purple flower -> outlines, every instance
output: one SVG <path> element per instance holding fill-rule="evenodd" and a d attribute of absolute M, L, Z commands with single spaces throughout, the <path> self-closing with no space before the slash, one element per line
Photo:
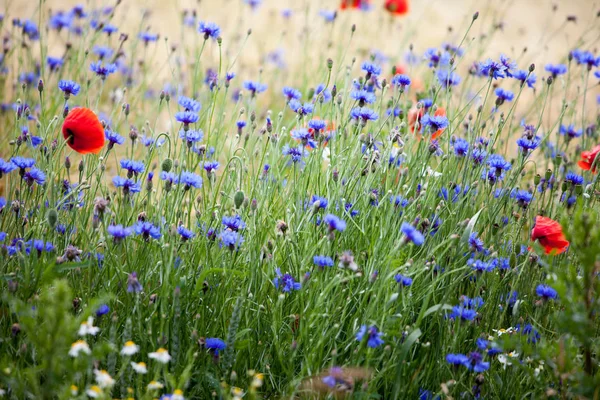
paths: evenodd
<path fill-rule="evenodd" d="M 411 225 L 409 223 L 403 222 L 401 226 L 401 231 L 405 236 L 405 240 L 413 242 L 417 246 L 421 246 L 424 241 L 424 235 Z"/>
<path fill-rule="evenodd" d="M 245 81 L 243 84 L 244 88 L 250 92 L 251 93 L 251 97 L 255 97 L 256 94 L 266 91 L 268 85 L 253 81 Z"/>
<path fill-rule="evenodd" d="M 455 306 L 452 308 L 452 312 L 446 317 L 454 320 L 459 319 L 462 321 L 470 321 L 474 320 L 478 313 L 474 310 L 469 308 L 465 308 L 465 307 L 461 305 L 459 306 Z"/>
<path fill-rule="evenodd" d="M 134 230 L 137 235 L 141 235 L 145 240 L 149 240 L 150 237 L 156 239 L 160 239 L 162 235 L 161 235 L 159 227 L 155 226 L 149 222 L 139 221 L 133 226 Z"/>
<path fill-rule="evenodd" d="M 394 278 L 396 281 L 398 283 L 405 287 L 411 286 L 413 282 L 413 279 L 409 277 L 405 276 L 401 274 L 396 274 Z"/>
<path fill-rule="evenodd" d="M 275 272 L 277 276 L 273 279 L 273 283 L 277 289 L 281 289 L 285 293 L 301 289 L 301 284 L 294 279 L 291 275 L 286 273 L 282 275 L 280 269 L 276 268 Z"/>
<path fill-rule="evenodd" d="M 313 263 L 319 267 L 322 268 L 326 267 L 330 267 L 334 265 L 334 263 L 333 259 L 327 256 L 315 255 L 313 258 Z"/>
<path fill-rule="evenodd" d="M 362 325 L 356 335 L 356 341 L 362 342 L 365 337 L 367 337 L 367 343 L 368 347 L 375 348 L 380 346 L 385 343 L 382 338 L 382 333 L 378 331 L 377 327 L 374 324 L 367 328 L 367 325 Z"/>
<path fill-rule="evenodd" d="M 211 351 L 216 355 L 218 355 L 220 351 L 224 350 L 227 346 L 225 342 L 222 340 L 218 338 L 206 338 L 205 341 L 205 345 L 204 343 L 205 348 Z"/>
<path fill-rule="evenodd" d="M 128 275 L 127 284 L 127 292 L 132 293 L 138 293 L 142 291 L 143 289 L 141 284 L 139 283 L 136 272 L 132 272 L 132 273 Z"/>
<path fill-rule="evenodd" d="M 123 227 L 123 225 L 118 224 L 120 225 L 109 225 L 107 229 L 107 231 L 112 237 L 116 244 L 132 234 L 133 230 L 131 227 Z"/>
<path fill-rule="evenodd" d="M 195 233 L 190 230 L 186 229 L 183 225 L 180 225 L 177 229 L 177 233 L 180 235 L 183 242 L 187 241 L 191 239 L 195 236 Z"/>
<path fill-rule="evenodd" d="M 469 360 L 469 359 L 466 355 L 460 354 L 447 354 L 446 357 L 446 361 L 450 364 L 456 367 L 459 366 L 466 366 Z"/>
<path fill-rule="evenodd" d="M 332 214 L 327 214 L 324 218 L 323 220 L 327 225 L 329 229 L 330 233 L 336 230 L 340 232 L 343 232 L 346 228 L 346 222 L 343 220 Z"/>
<path fill-rule="evenodd" d="M 199 24 L 198 31 L 204 35 L 204 39 L 206 40 L 209 38 L 217 39 L 219 37 L 220 33 L 220 27 L 214 23 L 210 22 L 204 22 L 200 21 Z"/>
<path fill-rule="evenodd" d="M 60 80 L 58 84 L 58 88 L 64 93 L 65 98 L 67 98 L 67 99 L 71 96 L 75 96 L 79 93 L 80 89 L 80 85 L 77 83 L 73 81 L 69 80 Z"/>
<path fill-rule="evenodd" d="M 107 76 L 111 75 L 117 71 L 117 65 L 112 63 L 108 63 L 104 65 L 103 65 L 101 61 L 97 61 L 97 62 L 91 64 L 90 66 L 90 70 L 94 72 L 103 80 L 105 80 Z"/>
<path fill-rule="evenodd" d="M 201 103 L 198 101 L 194 99 L 183 96 L 179 96 L 178 99 L 178 103 L 183 109 L 184 107 L 184 111 L 198 113 L 201 109 Z"/>
<path fill-rule="evenodd" d="M 244 241 L 244 237 L 237 232 L 228 229 L 224 229 L 219 236 L 220 241 L 219 246 L 228 248 L 232 251 L 238 249 Z"/>
<path fill-rule="evenodd" d="M 549 286 L 547 285 L 541 284 L 536 287 L 536 294 L 544 300 L 547 301 L 551 299 L 554 300 L 558 298 L 558 294 L 556 290 Z"/>

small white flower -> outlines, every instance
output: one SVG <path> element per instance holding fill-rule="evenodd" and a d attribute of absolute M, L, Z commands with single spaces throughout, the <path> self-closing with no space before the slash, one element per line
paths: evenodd
<path fill-rule="evenodd" d="M 130 363 L 135 372 L 139 374 L 145 374 L 148 372 L 146 364 L 147 363 L 141 362 L 138 363 L 132 362 Z"/>
<path fill-rule="evenodd" d="M 86 392 L 87 395 L 92 398 L 98 398 L 103 395 L 102 389 L 98 386 L 91 386 Z"/>
<path fill-rule="evenodd" d="M 493 329 L 492 329 L 495 334 L 499 337 L 503 335 L 504 334 L 511 334 L 514 332 L 514 328 L 512 327 L 508 327 L 510 328 L 504 329 L 502 328 L 497 330 Z"/>
<path fill-rule="evenodd" d="M 150 390 L 158 390 L 163 388 L 165 386 L 160 382 L 156 381 L 152 381 L 147 385 L 147 389 Z"/>
<path fill-rule="evenodd" d="M 93 326 L 93 317 L 90 316 L 87 320 L 87 321 L 81 323 L 78 333 L 79 336 L 83 336 L 90 335 L 95 336 L 100 330 L 100 328 Z"/>
<path fill-rule="evenodd" d="M 497 358 L 500 363 L 503 364 L 504 369 L 506 369 L 506 366 L 510 366 L 513 365 L 512 360 L 510 359 L 516 358 L 520 355 L 519 354 L 515 352 L 511 352 L 507 354 L 499 354 Z"/>
<path fill-rule="evenodd" d="M 78 340 L 72 344 L 68 354 L 72 357 L 78 357 L 81 352 L 85 353 L 86 354 L 91 354 L 91 350 L 89 346 L 86 342 L 82 340 Z"/>
<path fill-rule="evenodd" d="M 4 389 L 0 389 L 0 397 L 3 397 L 5 395 L 6 391 Z"/>
<path fill-rule="evenodd" d="M 114 385 L 115 381 L 105 370 L 94 370 L 95 377 L 96 381 L 97 382 L 99 387 L 104 388 L 111 387 Z"/>
<path fill-rule="evenodd" d="M 170 397 L 171 400 L 185 400 L 184 396 L 183 395 L 183 391 L 179 390 L 181 389 L 176 389 Z"/>
<path fill-rule="evenodd" d="M 434 171 L 430 166 L 427 166 L 426 172 L 428 176 L 432 176 L 436 178 L 439 177 L 441 177 L 443 174 L 439 172 Z"/>
<path fill-rule="evenodd" d="M 120 354 L 126 356 L 130 356 L 136 354 L 139 350 L 139 346 L 137 345 L 132 341 L 127 341 L 121 350 Z"/>
<path fill-rule="evenodd" d="M 159 348 L 156 352 L 152 352 L 148 354 L 149 358 L 154 359 L 158 361 L 163 364 L 165 364 L 169 362 L 171 358 L 167 350 L 163 348 Z"/>
<path fill-rule="evenodd" d="M 322 157 L 326 164 L 329 165 L 330 163 L 330 151 L 329 147 L 324 147 L 322 153 Z"/>

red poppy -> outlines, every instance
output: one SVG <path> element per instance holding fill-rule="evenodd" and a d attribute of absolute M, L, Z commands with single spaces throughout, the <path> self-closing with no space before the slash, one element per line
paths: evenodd
<path fill-rule="evenodd" d="M 409 7 L 408 0 L 386 0 L 385 4 L 384 5 L 385 9 L 394 15 L 404 15 L 408 13 L 409 9 Z"/>
<path fill-rule="evenodd" d="M 597 170 L 598 164 L 600 164 L 600 158 L 596 163 L 596 164 L 592 170 L 592 165 L 600 152 L 600 145 L 596 145 L 592 150 L 588 151 L 583 151 L 581 154 L 581 159 L 578 163 L 578 166 L 585 170 L 590 170 L 590 168 L 594 174 Z"/>
<path fill-rule="evenodd" d="M 340 8 L 343 10 L 350 8 L 361 9 L 365 9 L 369 7 L 369 0 L 342 0 L 341 3 Z"/>
<path fill-rule="evenodd" d="M 546 217 L 541 216 L 537 216 L 536 221 L 531 233 L 531 240 L 533 241 L 538 240 L 539 242 L 545 249 L 545 254 L 560 254 L 567 250 L 570 243 L 566 239 L 562 231 L 562 227 L 558 222 Z"/>
<path fill-rule="evenodd" d="M 98 154 L 104 145 L 105 140 L 103 127 L 97 116 L 89 109 L 81 107 L 72 109 L 67 116 L 64 121 L 62 129 L 63 136 L 67 141 L 67 145 L 77 152 L 81 154 L 93 153 Z"/>

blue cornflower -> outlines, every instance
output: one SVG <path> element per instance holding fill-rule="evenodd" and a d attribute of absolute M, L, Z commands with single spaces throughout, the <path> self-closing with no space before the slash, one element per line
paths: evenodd
<path fill-rule="evenodd" d="M 334 265 L 334 263 L 333 259 L 327 256 L 315 255 L 313 258 L 313 263 L 319 267 L 322 268 L 326 267 L 330 267 Z"/>
<path fill-rule="evenodd" d="M 178 99 L 178 103 L 183 109 L 184 107 L 184 111 L 197 113 L 200 111 L 201 107 L 201 103 L 193 98 L 189 98 L 184 96 L 179 96 Z"/>
<path fill-rule="evenodd" d="M 94 54 L 96 54 L 100 60 L 104 59 L 105 58 L 110 58 L 113 54 L 114 53 L 113 49 L 107 46 L 101 46 L 95 45 L 92 50 Z"/>
<path fill-rule="evenodd" d="M 447 354 L 446 357 L 446 362 L 456 367 L 461 366 L 466 366 L 469 361 L 469 359 L 466 355 L 460 354 Z"/>
<path fill-rule="evenodd" d="M 202 187 L 202 178 L 198 175 L 192 172 L 184 171 L 178 178 L 178 183 L 184 185 L 184 190 L 188 190 L 193 187 L 198 189 Z"/>
<path fill-rule="evenodd" d="M 300 129 L 296 129 L 292 130 L 291 135 L 292 138 L 302 143 L 302 145 L 312 147 L 310 148 L 315 148 L 317 143 L 316 142 L 313 138 L 311 133 L 306 129 L 302 128 L 298 128 Z"/>
<path fill-rule="evenodd" d="M 498 261 L 498 268 L 502 270 L 509 270 L 511 267 L 509 258 L 499 258 Z M 515 295 L 516 297 L 516 292 Z"/>
<path fill-rule="evenodd" d="M 135 174 L 136 175 L 140 174 L 144 172 L 145 166 L 143 162 L 140 162 L 127 159 L 121 159 L 120 162 L 121 168 L 126 169 L 128 172 L 128 176 L 131 175 Z"/>
<path fill-rule="evenodd" d="M 219 162 L 215 161 L 208 161 L 203 163 L 203 167 L 209 175 L 213 174 L 219 167 L 220 166 Z"/>
<path fill-rule="evenodd" d="M 484 362 L 481 354 L 477 352 L 471 352 L 468 357 L 468 362 L 466 365 L 468 369 L 474 372 L 479 373 L 483 372 L 489 369 L 491 363 L 487 362 Z"/>
<path fill-rule="evenodd" d="M 141 188 L 141 187 L 140 183 L 133 181 L 134 180 L 124 178 L 119 176 L 115 176 L 112 181 L 115 187 L 122 187 L 123 189 L 123 193 L 125 194 L 132 193 L 136 193 L 140 192 Z"/>
<path fill-rule="evenodd" d="M 200 129 L 197 130 L 189 129 L 186 131 L 185 129 L 181 129 L 179 133 L 180 138 L 184 140 L 187 144 L 189 148 L 190 147 L 195 143 L 202 141 L 204 135 L 202 130 Z"/>
<path fill-rule="evenodd" d="M 477 232 L 472 232 L 469 237 L 468 242 L 472 251 L 477 252 L 483 252 L 484 250 L 484 243 L 478 236 Z"/>
<path fill-rule="evenodd" d="M 582 129 L 577 130 L 573 124 L 567 126 L 561 125 L 559 131 L 561 135 L 566 135 L 570 141 L 571 138 L 572 139 L 580 137 L 583 133 Z"/>
<path fill-rule="evenodd" d="M 450 53 L 446 51 L 440 51 L 436 48 L 428 48 L 425 52 L 422 59 L 428 61 L 428 66 L 431 68 L 436 68 L 441 65 L 441 66 L 445 66 L 449 65 L 449 60 L 450 62 L 451 57 Z"/>
<path fill-rule="evenodd" d="M 143 32 L 142 32 L 138 34 L 139 39 L 143 41 L 145 45 L 147 45 L 151 42 L 154 42 L 158 40 L 159 36 L 158 34 L 151 33 L 147 31 Z"/>
<path fill-rule="evenodd" d="M 156 239 L 160 239 L 162 235 L 161 236 L 160 228 L 156 226 L 149 222 L 142 221 L 138 221 L 133 227 L 136 235 L 141 235 L 145 240 L 149 240 L 150 237 Z"/>
<path fill-rule="evenodd" d="M 366 107 L 357 107 L 352 109 L 350 115 L 352 118 L 364 124 L 365 124 L 369 121 L 374 121 L 379 118 L 378 114 L 374 111 Z"/>
<path fill-rule="evenodd" d="M 533 198 L 533 194 L 528 191 L 524 190 L 520 190 L 515 193 L 515 198 L 517 201 L 518 205 L 524 209 L 526 209 Z"/>
<path fill-rule="evenodd" d="M 545 69 L 546 71 L 551 73 L 553 77 L 554 78 L 555 78 L 559 75 L 564 75 L 567 71 L 567 66 L 563 64 L 546 64 Z"/>
<path fill-rule="evenodd" d="M 332 232 L 336 230 L 340 232 L 343 232 L 346 228 L 346 222 L 343 220 L 332 214 L 327 214 L 323 219 L 323 220 L 327 225 L 330 232 Z"/>
<path fill-rule="evenodd" d="M 489 59 L 484 62 L 479 63 L 479 71 L 482 76 L 492 77 L 494 79 L 504 78 L 508 75 L 506 74 L 507 70 L 506 66 L 501 63 Z"/>
<path fill-rule="evenodd" d="M 243 128 L 247 125 L 247 122 L 242 120 L 240 120 L 236 122 L 236 125 L 238 129 L 238 132 L 241 132 Z"/>
<path fill-rule="evenodd" d="M 127 284 L 127 292 L 130 293 L 138 293 L 140 292 L 144 289 L 138 280 L 136 272 L 132 272 L 132 273 L 128 275 Z"/>
<path fill-rule="evenodd" d="M 6 162 L 4 159 L 0 158 L 0 179 L 5 173 L 6 175 L 18 167 L 13 163 L 11 162 Z"/>
<path fill-rule="evenodd" d="M 111 148 L 116 144 L 122 145 L 124 143 L 125 139 L 117 133 L 107 128 L 106 130 L 105 128 L 105 137 L 109 142 L 109 148 Z"/>
<path fill-rule="evenodd" d="M 177 233 L 181 236 L 182 241 L 184 241 L 184 242 L 191 239 L 195 236 L 195 233 L 190 230 L 186 229 L 183 225 L 179 225 L 177 229 Z"/>
<path fill-rule="evenodd" d="M 495 93 L 497 97 L 496 104 L 499 105 L 503 104 L 505 102 L 510 102 L 514 99 L 514 95 L 515 94 L 510 91 L 500 88 L 495 89 Z"/>
<path fill-rule="evenodd" d="M 581 185 L 585 182 L 583 177 L 572 172 L 568 172 L 565 176 L 565 181 L 570 184 L 574 186 L 577 185 Z"/>
<path fill-rule="evenodd" d="M 286 97 L 287 101 L 289 101 L 293 99 L 300 100 L 302 96 L 301 92 L 299 90 L 289 87 L 284 87 L 282 91 L 284 96 Z"/>
<path fill-rule="evenodd" d="M 227 84 L 233 79 L 235 78 L 236 74 L 233 72 L 227 72 L 225 77 L 226 83 Z"/>
<path fill-rule="evenodd" d="M 533 89 L 537 79 L 536 75 L 534 73 L 530 73 L 527 71 L 523 70 L 519 70 L 514 73 L 513 78 L 514 78 L 520 81 L 522 85 L 526 83 L 528 87 Z"/>
<path fill-rule="evenodd" d="M 46 59 L 47 63 L 49 67 L 50 71 L 55 71 L 59 69 L 63 66 L 64 62 L 62 58 L 48 56 Z M 0 64 L 2 64 L 1 60 L 0 59 Z"/>
<path fill-rule="evenodd" d="M 467 262 L 467 265 L 471 267 L 471 269 L 478 273 L 488 272 L 492 271 L 496 268 L 494 263 L 487 263 L 483 260 L 470 258 Z"/>
<path fill-rule="evenodd" d="M 337 11 L 333 10 L 333 11 L 321 9 L 319 12 L 319 15 L 324 18 L 326 22 L 333 22 L 337 16 Z"/>
<path fill-rule="evenodd" d="M 332 94 L 331 90 L 327 89 L 324 84 L 319 84 L 315 89 L 314 96 L 314 100 L 319 99 L 323 99 L 322 101 L 325 103 L 329 102 L 332 98 Z"/>
<path fill-rule="evenodd" d="M 543 298 L 543 300 L 557 299 L 558 295 L 557 291 L 548 285 L 541 284 L 536 287 L 536 295 Z"/>
<path fill-rule="evenodd" d="M 479 349 L 483 350 L 487 349 L 488 345 L 489 345 L 489 341 L 481 337 L 476 340 L 476 345 Z"/>
<path fill-rule="evenodd" d="M 396 274 L 394 277 L 395 281 L 405 287 L 411 286 L 413 282 L 413 279 L 409 277 L 405 276 L 401 274 Z"/>
<path fill-rule="evenodd" d="M 107 76 L 111 75 L 117 71 L 117 65 L 112 63 L 108 63 L 104 65 L 103 66 L 101 61 L 97 61 L 97 62 L 91 64 L 90 67 L 91 71 L 95 72 L 102 80 L 105 80 Z"/>
<path fill-rule="evenodd" d="M 527 336 L 527 342 L 535 344 L 536 343 L 540 340 L 541 336 L 539 332 L 530 324 L 526 324 L 526 325 L 522 327 L 520 323 L 515 326 L 515 331 L 521 333 L 521 335 L 523 335 Z"/>
<path fill-rule="evenodd" d="M 496 154 L 492 154 L 488 159 L 488 164 L 490 168 L 495 174 L 498 178 L 502 175 L 503 171 L 507 171 L 511 169 L 511 164 L 504 159 L 501 155 Z"/>
<path fill-rule="evenodd" d="M 243 87 L 251 93 L 251 97 L 255 97 L 256 94 L 266 91 L 268 85 L 253 81 L 248 80 L 243 83 Z"/>
<path fill-rule="evenodd" d="M 373 63 L 366 61 L 362 63 L 361 68 L 361 69 L 367 73 L 367 77 L 366 80 L 367 80 L 372 76 L 377 76 L 382 73 L 380 72 L 382 71 L 381 67 Z"/>
<path fill-rule="evenodd" d="M 200 23 L 199 21 L 198 31 L 204 35 L 204 39 L 206 40 L 209 38 L 217 39 L 219 37 L 220 33 L 220 27 L 214 23 L 210 22 L 205 22 L 201 21 Z"/>
<path fill-rule="evenodd" d="M 436 76 L 440 84 L 443 88 L 447 88 L 453 86 L 457 86 L 462 81 L 461 77 L 457 74 L 446 69 L 442 69 L 436 72 Z"/>
<path fill-rule="evenodd" d="M 473 161 L 476 165 L 479 165 L 483 163 L 487 156 L 487 152 L 486 151 L 479 148 L 474 148 L 471 154 L 471 157 Z"/>
<path fill-rule="evenodd" d="M 314 104 L 309 102 L 303 104 L 299 101 L 295 99 L 291 99 L 288 104 L 291 110 L 295 112 L 299 115 L 306 115 L 311 114 L 314 110 Z"/>
<path fill-rule="evenodd" d="M 422 233 L 415 228 L 409 223 L 403 222 L 401 226 L 401 231 L 405 236 L 405 241 L 412 241 L 415 245 L 420 246 L 424 243 L 424 237 Z"/>
<path fill-rule="evenodd" d="M 177 112 L 175 115 L 175 119 L 179 122 L 185 125 L 184 126 L 184 127 L 190 125 L 188 124 L 196 123 L 199 119 L 199 117 L 197 113 L 188 111 L 183 111 L 185 112 Z"/>
<path fill-rule="evenodd" d="M 51 29 L 54 29 L 60 32 L 63 28 L 68 29 L 72 25 L 73 19 L 73 15 L 70 13 L 66 13 L 62 11 L 58 11 L 52 15 L 49 20 L 49 25 Z"/>
<path fill-rule="evenodd" d="M 461 301 L 460 303 L 464 308 L 473 309 L 481 308 L 484 304 L 484 300 L 480 297 L 468 298 L 470 297 L 465 296 L 461 296 Z"/>
<path fill-rule="evenodd" d="M 39 31 L 37 25 L 32 21 L 28 19 L 24 21 L 19 21 L 19 22 L 18 26 L 22 28 L 23 34 L 29 37 L 30 40 L 38 40 L 39 38 Z"/>
<path fill-rule="evenodd" d="M 525 135 L 523 137 L 519 138 L 516 142 L 518 146 L 520 151 L 526 156 L 532 151 L 539 147 L 540 143 L 541 145 L 542 138 L 538 136 L 529 137 Z"/>
<path fill-rule="evenodd" d="M 444 129 L 448 126 L 449 122 L 446 116 L 432 116 L 429 114 L 425 114 L 421 120 L 421 124 L 424 129 L 428 129 L 432 133 L 436 132 L 439 130 Z"/>
<path fill-rule="evenodd" d="M 303 157 L 307 157 L 309 154 L 304 148 L 303 146 L 293 147 L 286 145 L 282 149 L 282 154 L 290 157 L 289 165 L 293 163 L 299 163 L 303 165 L 304 163 L 302 159 Z"/>
<path fill-rule="evenodd" d="M 593 67 L 598 67 L 600 64 L 600 57 L 596 58 L 590 51 L 582 51 L 578 49 L 574 49 L 571 53 L 573 57 L 579 65 L 586 65 L 590 69 Z"/>
<path fill-rule="evenodd" d="M 280 269 L 276 268 L 275 272 L 277 276 L 273 279 L 273 283 L 276 289 L 280 289 L 285 293 L 301 289 L 301 283 L 295 281 L 295 280 L 291 275 L 286 273 L 282 275 Z"/>
<path fill-rule="evenodd" d="M 35 160 L 30 158 L 26 158 L 18 156 L 14 157 L 13 156 L 10 160 L 12 164 L 19 168 L 24 173 L 25 169 L 33 167 L 35 164 Z"/>
<path fill-rule="evenodd" d="M 240 215 L 237 214 L 233 216 L 223 216 L 222 219 L 222 224 L 227 228 L 230 230 L 237 232 L 246 228 L 246 224 L 245 223 L 242 219 Z"/>
<path fill-rule="evenodd" d="M 452 312 L 446 317 L 454 320 L 459 319 L 462 321 L 470 321 L 474 320 L 477 315 L 477 313 L 475 310 L 463 307 L 464 306 L 455 306 L 452 308 Z"/>
<path fill-rule="evenodd" d="M 58 88 L 63 92 L 66 99 L 68 99 L 71 95 L 75 96 L 79 93 L 80 89 L 81 88 L 79 84 L 73 81 L 69 80 L 60 80 L 58 84 Z"/>
<path fill-rule="evenodd" d="M 392 85 L 400 87 L 401 89 L 405 89 L 405 88 L 410 86 L 411 82 L 410 78 L 408 76 L 400 74 L 396 74 L 392 79 L 391 81 Z"/>
<path fill-rule="evenodd" d="M 216 355 L 218 355 L 220 350 L 221 351 L 223 350 L 227 347 L 226 343 L 222 340 L 218 338 L 207 338 L 205 339 L 205 343 L 204 345 L 206 349 L 210 350 Z"/>
<path fill-rule="evenodd" d="M 466 140 L 461 138 L 457 138 L 453 144 L 454 151 L 456 156 L 462 157 L 466 156 L 468 154 L 469 146 L 469 142 Z"/>
<path fill-rule="evenodd" d="M 118 224 L 120 225 L 109 225 L 107 229 L 108 234 L 112 236 L 114 241 L 117 243 L 121 241 L 132 234 L 133 230 L 131 227 L 123 227 L 123 225 Z"/>
<path fill-rule="evenodd" d="M 220 242 L 219 246 L 222 247 L 224 246 L 228 248 L 232 251 L 240 247 L 244 240 L 243 236 L 238 233 L 238 232 L 226 229 L 221 232 L 219 236 Z"/>
<path fill-rule="evenodd" d="M 328 201 L 327 198 L 316 195 L 313 195 L 310 200 L 310 204 L 313 208 L 322 209 L 326 209 L 328 205 Z"/>
<path fill-rule="evenodd" d="M 114 25 L 107 23 L 106 22 L 101 30 L 109 36 L 113 34 L 114 33 L 118 32 L 118 28 Z"/>
<path fill-rule="evenodd" d="M 500 63 L 506 68 L 506 72 L 505 72 L 507 77 L 512 77 L 515 72 L 517 68 L 517 67 L 516 63 L 509 58 L 502 54 L 500 56 Z"/>
<path fill-rule="evenodd" d="M 96 316 L 99 317 L 105 315 L 110 312 L 110 309 L 108 305 L 104 304 L 102 304 L 96 311 Z"/>
<path fill-rule="evenodd" d="M 374 324 L 367 328 L 367 325 L 362 325 L 356 335 L 356 341 L 362 342 L 365 337 L 367 337 L 367 346 L 373 348 L 379 347 L 384 344 L 382 337 L 382 333 L 378 331 L 377 327 Z"/>
<path fill-rule="evenodd" d="M 376 101 L 376 97 L 374 94 L 367 91 L 363 89 L 364 90 L 355 90 L 350 93 L 350 97 L 355 100 L 359 102 L 360 107 L 364 106 L 364 104 L 371 104 L 375 102 Z"/>
<path fill-rule="evenodd" d="M 46 176 L 45 175 L 42 171 L 37 168 L 33 167 L 31 169 L 26 172 L 23 176 L 23 178 L 28 185 L 31 186 L 35 183 L 41 186 L 45 183 Z"/>
<path fill-rule="evenodd" d="M 308 127 L 316 132 L 319 132 L 327 128 L 327 123 L 323 120 L 318 119 L 314 119 L 308 122 Z"/>

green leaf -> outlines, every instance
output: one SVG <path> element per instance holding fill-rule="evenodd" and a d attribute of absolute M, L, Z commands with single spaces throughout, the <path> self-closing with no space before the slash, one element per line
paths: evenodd
<path fill-rule="evenodd" d="M 470 219 L 468 224 L 461 238 L 461 242 L 463 243 L 467 243 L 470 236 L 481 213 L 485 208 L 485 207 L 481 209 Z"/>

